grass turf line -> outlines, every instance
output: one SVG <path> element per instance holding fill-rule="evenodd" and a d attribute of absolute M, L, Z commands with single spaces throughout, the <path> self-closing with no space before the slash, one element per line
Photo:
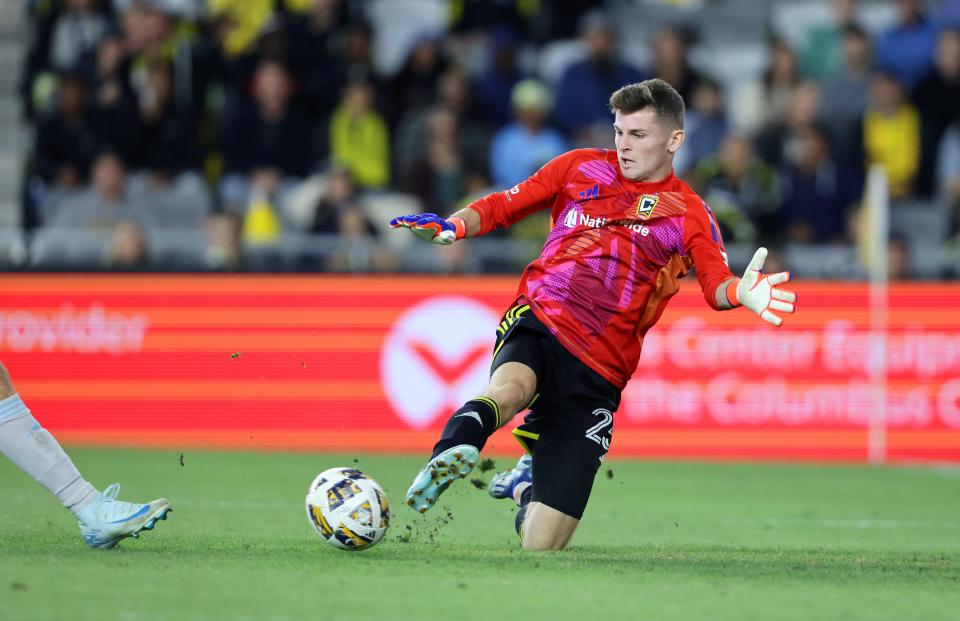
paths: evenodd
<path fill-rule="evenodd" d="M 597 617 L 675 619 L 834 619 L 959 619 L 960 612 L 960 480 L 953 472 L 932 469 L 626 462 L 611 462 L 598 476 L 589 508 L 571 549 L 562 553 L 525 553 L 518 549 L 510 501 L 495 501 L 467 482 L 458 482 L 426 516 L 419 516 L 402 505 L 402 495 L 420 464 L 419 458 L 352 455 L 186 453 L 180 466 L 180 453 L 71 449 L 79 468 L 99 487 L 120 479 L 122 499 L 141 500 L 167 495 L 175 509 L 170 520 L 110 553 L 87 550 L 71 517 L 50 496 L 9 463 L 0 461 L 0 620 L 95 619 L 142 621 L 237 619 L 434 619 L 589 619 Z M 393 520 L 384 542 L 360 554 L 343 552 L 322 544 L 305 519 L 302 498 L 315 474 L 334 465 L 357 466 L 381 482 L 392 501 Z"/>

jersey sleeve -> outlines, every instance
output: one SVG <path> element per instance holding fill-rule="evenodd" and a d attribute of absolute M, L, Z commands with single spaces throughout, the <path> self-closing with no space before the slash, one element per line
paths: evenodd
<path fill-rule="evenodd" d="M 698 281 L 708 304 L 716 310 L 723 310 L 731 307 L 717 301 L 717 290 L 724 284 L 734 278 L 727 264 L 727 257 L 719 227 L 707 204 L 698 197 L 692 197 L 684 219 L 684 245 L 686 252 L 692 259 Z"/>
<path fill-rule="evenodd" d="M 481 224 L 479 235 L 487 234 L 497 228 L 505 228 L 540 210 L 550 207 L 558 193 L 562 190 L 564 181 L 572 159 L 571 153 L 566 153 L 555 158 L 547 163 L 536 173 L 510 189 L 488 195 L 475 201 L 467 206 L 480 214 Z"/>

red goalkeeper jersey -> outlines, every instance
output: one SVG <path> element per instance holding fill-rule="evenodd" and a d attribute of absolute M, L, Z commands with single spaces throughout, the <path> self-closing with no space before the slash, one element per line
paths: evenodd
<path fill-rule="evenodd" d="M 661 182 L 637 183 L 622 176 L 615 151 L 581 148 L 555 158 L 528 179 L 507 191 L 494 193 L 469 205 L 481 215 L 481 235 L 499 227 L 505 227 L 539 210 L 551 208 L 551 230 L 539 257 L 528 265 L 521 278 L 517 300 L 529 304 L 535 314 L 571 353 L 622 390 L 635 371 L 646 332 L 657 322 L 670 298 L 679 290 L 678 280 L 694 266 L 707 303 L 718 309 L 717 288 L 733 276 L 726 263 L 723 243 L 714 217 L 704 201 L 672 173 Z"/>

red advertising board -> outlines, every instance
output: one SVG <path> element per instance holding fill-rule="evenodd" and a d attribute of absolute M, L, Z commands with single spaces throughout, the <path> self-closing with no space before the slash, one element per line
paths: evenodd
<path fill-rule="evenodd" d="M 360 451 L 427 451 L 449 412 L 483 389 L 499 315 L 513 299 L 516 278 L 463 277 L 199 276 L 163 275 L 0 275 L 0 356 L 34 414 L 66 444 Z M 707 307 L 694 281 L 689 281 L 645 340 L 642 361 L 615 417 L 612 454 L 617 456 L 864 461 L 868 454 L 868 424 L 878 407 L 885 404 L 884 453 L 892 461 L 960 461 L 960 286 L 949 284 L 898 285 L 890 288 L 886 345 L 886 396 L 882 402 L 870 380 L 873 363 L 867 287 L 849 284 L 796 283 L 800 309 L 781 330 L 766 326 L 746 310 L 717 313 Z M 517 452 L 507 432 L 500 431 L 488 446 L 495 452 Z"/>

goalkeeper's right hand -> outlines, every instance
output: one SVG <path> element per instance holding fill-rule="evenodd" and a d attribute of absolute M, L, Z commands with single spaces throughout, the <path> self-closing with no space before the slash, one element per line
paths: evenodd
<path fill-rule="evenodd" d="M 448 245 L 466 236 L 466 225 L 463 219 L 459 217 L 452 217 L 448 219 L 444 219 L 432 213 L 419 214 L 402 216 L 390 220 L 390 226 L 394 228 L 408 228 L 414 235 L 437 244 Z"/>

